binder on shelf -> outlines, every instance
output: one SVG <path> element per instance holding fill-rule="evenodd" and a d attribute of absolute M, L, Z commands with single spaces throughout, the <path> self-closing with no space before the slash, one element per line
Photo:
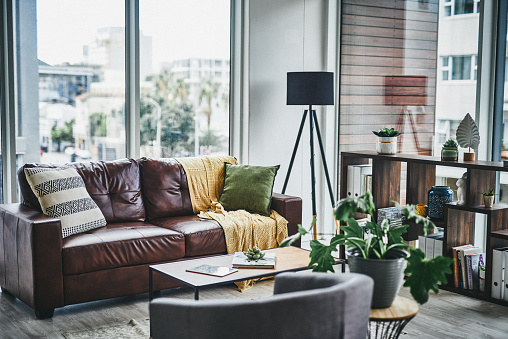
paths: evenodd
<path fill-rule="evenodd" d="M 433 258 L 440 256 L 443 254 L 443 242 L 444 234 L 440 232 L 440 236 L 436 237 L 434 240 L 434 245 Z"/>
<path fill-rule="evenodd" d="M 359 196 L 364 194 L 368 187 L 367 178 L 369 175 L 372 176 L 372 165 L 368 164 L 362 164 L 358 165 L 348 165 L 347 188 L 347 197 L 351 197 L 355 198 Z"/>
<path fill-rule="evenodd" d="M 419 235 L 418 238 L 418 248 L 422 250 L 425 254 L 426 238 L 424 235 Z"/>
<path fill-rule="evenodd" d="M 504 290 L 504 295 L 503 299 L 508 301 L 508 270 L 506 267 L 506 266 L 508 262 L 508 249 L 503 252 L 505 260 L 504 278 L 504 282 L 502 287 Z"/>
<path fill-rule="evenodd" d="M 354 179 L 354 167 L 351 165 L 347 167 L 347 196 L 348 198 L 352 198 L 354 197 L 353 193 Z"/>
<path fill-rule="evenodd" d="M 492 272 L 491 293 L 491 297 L 497 299 L 503 299 L 504 295 L 504 279 L 505 271 L 504 273 L 505 267 L 505 253 L 508 249 L 508 246 L 503 248 L 497 248 L 493 249 L 492 262 Z"/>
<path fill-rule="evenodd" d="M 435 254 L 438 251 L 442 252 L 443 245 L 442 245 L 444 234 L 442 233 L 431 233 L 433 234 L 428 234 L 425 240 L 425 251 L 426 259 L 430 259 L 434 258 Z M 436 243 L 437 242 L 438 242 L 438 243 L 437 245 L 438 249 L 435 253 Z M 440 246 L 440 251 L 439 249 Z"/>

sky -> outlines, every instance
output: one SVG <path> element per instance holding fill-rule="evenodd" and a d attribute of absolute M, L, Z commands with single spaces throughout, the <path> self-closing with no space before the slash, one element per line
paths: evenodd
<path fill-rule="evenodd" d="M 196 57 L 229 59 L 229 33 L 230 15 L 229 10 L 230 0 L 140 0 L 140 28 L 143 35 L 152 36 L 152 53 L 153 67 L 157 69 L 160 63 L 183 58 Z M 37 0 L 38 58 L 51 65 L 67 62 L 72 64 L 81 62 L 83 58 L 82 54 L 83 46 L 94 40 L 99 27 L 124 27 L 124 0 Z"/>

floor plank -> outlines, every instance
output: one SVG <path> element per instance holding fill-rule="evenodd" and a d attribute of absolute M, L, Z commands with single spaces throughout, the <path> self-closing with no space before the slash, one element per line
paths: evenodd
<path fill-rule="evenodd" d="M 132 319 L 140 321 L 148 318 L 148 295 L 144 294 L 69 306 L 56 310 L 53 319 L 37 320 L 30 308 L 18 300 L 4 293 L 0 293 L 0 338 L 18 339 L 33 338 L 63 338 L 62 333 L 70 331 L 82 331 L 127 322 Z M 502 306 L 444 291 L 440 291 L 438 295 L 431 295 L 429 302 L 421 306 L 418 314 L 405 328 L 401 338 L 494 338 L 504 339 L 508 338 L 508 308 Z M 260 281 L 252 288 L 244 292 L 238 292 L 234 285 L 220 286 L 204 288 L 200 291 L 200 299 L 235 299 L 240 298 L 253 299 L 271 296 L 273 292 L 273 280 Z M 193 290 L 189 288 L 179 288 L 162 292 L 162 297 L 169 297 L 189 299 L 193 299 Z M 410 298 L 408 289 L 402 289 L 400 295 Z"/>

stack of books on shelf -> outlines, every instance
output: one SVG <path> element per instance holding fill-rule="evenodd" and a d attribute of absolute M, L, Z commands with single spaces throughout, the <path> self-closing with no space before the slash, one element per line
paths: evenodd
<path fill-rule="evenodd" d="M 355 198 L 361 196 L 367 191 L 372 193 L 372 165 L 368 164 L 361 165 L 348 165 L 347 182 L 347 197 Z"/>
<path fill-rule="evenodd" d="M 508 247 L 504 247 L 502 248 L 497 248 L 493 249 L 492 268 L 492 276 L 491 293 L 491 297 L 497 299 L 503 299 L 508 301 Z"/>
<path fill-rule="evenodd" d="M 453 258 L 455 259 L 453 271 L 454 275 L 454 287 L 470 290 L 480 290 L 482 293 L 485 289 L 485 269 L 486 257 L 481 248 L 469 244 L 467 245 L 458 246 L 452 248 Z"/>
<path fill-rule="evenodd" d="M 427 234 L 427 236 L 420 235 L 418 239 L 418 247 L 425 253 L 426 259 L 432 259 L 437 256 L 443 255 L 443 244 L 444 232 L 443 228 L 436 227 L 436 232 L 434 233 Z"/>

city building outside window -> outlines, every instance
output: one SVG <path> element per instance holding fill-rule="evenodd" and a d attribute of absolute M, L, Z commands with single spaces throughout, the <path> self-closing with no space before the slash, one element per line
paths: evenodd
<path fill-rule="evenodd" d="M 477 58 L 476 54 L 471 56 L 441 56 L 441 72 L 443 81 L 454 80 L 476 80 L 477 66 Z"/>
<path fill-rule="evenodd" d="M 443 5 L 443 12 L 444 16 L 451 16 L 467 14 L 479 13 L 479 0 L 444 0 Z"/>
<path fill-rule="evenodd" d="M 227 154 L 229 150 L 229 104 L 230 0 L 205 1 L 199 0 L 140 0 L 140 31 L 151 38 L 150 50 L 141 49 L 140 63 L 151 65 L 151 72 L 141 75 L 141 122 L 140 126 L 141 156 L 166 157 L 181 157 L 197 155 Z"/>

